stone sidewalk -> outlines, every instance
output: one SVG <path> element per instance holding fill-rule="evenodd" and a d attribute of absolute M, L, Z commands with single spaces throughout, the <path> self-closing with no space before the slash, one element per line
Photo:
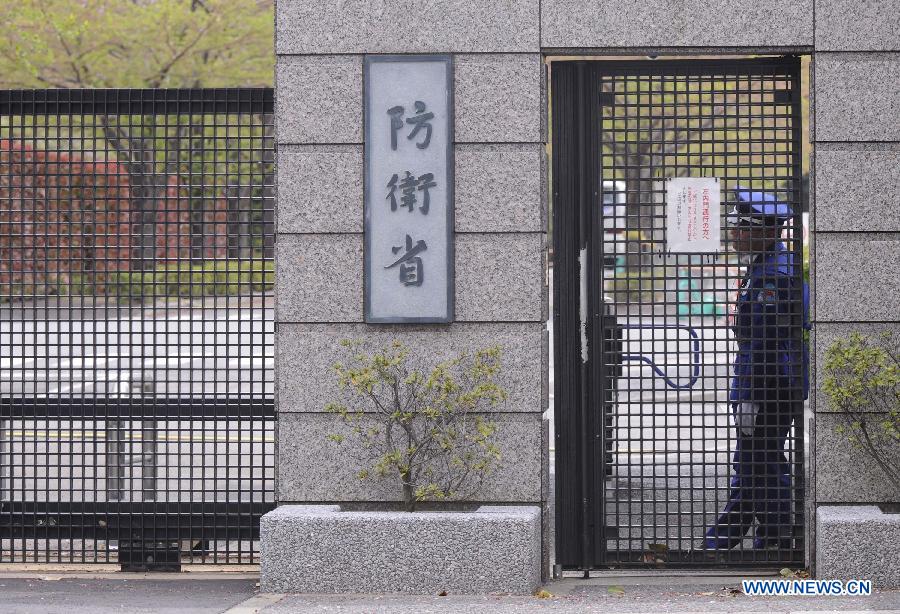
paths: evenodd
<path fill-rule="evenodd" d="M 804 612 L 840 612 L 847 614 L 858 612 L 900 612 L 900 591 L 880 591 L 870 597 L 795 597 L 791 598 L 749 597 L 739 592 L 741 576 L 676 577 L 670 576 L 637 578 L 632 576 L 595 578 L 585 580 L 572 578 L 551 582 L 544 589 L 552 595 L 546 598 L 501 596 L 390 596 L 384 595 L 322 596 L 296 595 L 272 596 L 276 601 L 259 610 L 265 614 L 310 613 L 364 614 L 385 612 L 396 613 L 476 613 L 521 614 L 525 612 L 554 613 L 659 613 Z"/>
<path fill-rule="evenodd" d="M 316 613 L 366 614 L 389 613 L 478 613 L 521 614 L 525 612 L 645 613 L 734 612 L 839 612 L 846 614 L 861 612 L 900 612 L 900 591 L 877 591 L 871 597 L 748 597 L 739 592 L 741 575 L 684 575 L 606 576 L 587 579 L 567 578 L 549 583 L 545 588 L 553 596 L 467 596 L 345 595 L 293 595 L 259 594 L 256 576 L 250 574 L 208 573 L 156 574 L 46 573 L 2 573 L 0 577 L 0 612 L 12 614 L 97 614 L 114 613 L 181 614 L 196 613 L 261 614 Z"/>

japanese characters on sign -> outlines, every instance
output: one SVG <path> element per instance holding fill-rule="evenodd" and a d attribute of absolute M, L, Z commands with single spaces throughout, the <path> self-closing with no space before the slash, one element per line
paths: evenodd
<path fill-rule="evenodd" d="M 365 62 L 365 320 L 370 323 L 449 322 L 453 319 L 453 169 L 452 61 L 450 56 L 367 56 Z"/>
<path fill-rule="evenodd" d="M 667 223 L 666 232 L 668 251 L 676 253 L 715 253 L 721 249 L 720 217 L 720 191 L 718 178 L 690 177 L 667 179 L 666 188 Z"/>

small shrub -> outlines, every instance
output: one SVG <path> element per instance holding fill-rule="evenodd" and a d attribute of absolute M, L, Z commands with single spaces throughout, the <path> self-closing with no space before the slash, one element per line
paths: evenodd
<path fill-rule="evenodd" d="M 610 292 L 614 300 L 620 303 L 636 302 L 649 303 L 663 300 L 666 283 L 665 271 L 659 267 L 654 267 L 647 269 L 627 268 L 622 272 L 617 274 L 611 279 L 606 281 L 605 292 Z"/>
<path fill-rule="evenodd" d="M 838 432 L 846 435 L 852 444 L 866 453 L 884 472 L 900 494 L 900 337 L 888 331 L 872 338 L 853 332 L 848 338 L 836 341 L 827 350 L 824 368 L 825 376 L 823 390 L 828 396 L 832 408 L 844 415 L 843 423 L 836 428 Z"/>
<path fill-rule="evenodd" d="M 339 417 L 361 444 L 364 468 L 357 476 L 361 479 L 387 478 L 396 480 L 401 488 L 406 509 L 412 512 L 420 501 L 469 499 L 481 489 L 485 477 L 502 459 L 494 440 L 497 425 L 478 414 L 508 398 L 506 391 L 494 382 L 499 371 L 501 351 L 497 346 L 470 353 L 462 353 L 429 369 L 411 364 L 409 348 L 399 342 L 370 354 L 360 350 L 360 343 L 345 339 L 342 344 L 348 355 L 347 362 L 333 365 L 340 387 L 345 393 L 345 402 L 331 402 L 324 408 Z M 344 443 L 344 435 L 330 434 L 328 438 L 338 444 Z"/>

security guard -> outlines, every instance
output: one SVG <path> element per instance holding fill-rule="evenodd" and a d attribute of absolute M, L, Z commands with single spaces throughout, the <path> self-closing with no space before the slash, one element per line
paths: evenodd
<path fill-rule="evenodd" d="M 738 344 L 729 396 L 737 429 L 737 437 L 729 499 L 717 522 L 707 530 L 701 548 L 705 550 L 729 549 L 740 543 L 755 519 L 758 523 L 753 544 L 758 549 L 790 549 L 792 544 L 792 524 L 790 468 L 785 452 L 785 442 L 806 393 L 806 349 L 800 333 L 802 303 L 804 298 L 800 264 L 781 240 L 783 225 L 793 214 L 789 205 L 778 202 L 774 195 L 737 188 L 734 192 L 729 216 L 734 249 L 750 260 L 746 275 L 742 280 L 733 315 L 732 329 Z"/>

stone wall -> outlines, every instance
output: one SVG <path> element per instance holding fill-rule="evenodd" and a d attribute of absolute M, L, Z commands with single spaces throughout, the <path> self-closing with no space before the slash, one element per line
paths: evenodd
<path fill-rule="evenodd" d="M 815 214 L 813 224 L 814 337 L 815 353 L 814 386 L 821 387 L 824 352 L 833 340 L 854 331 L 869 333 L 888 329 L 900 333 L 900 134 L 900 2 L 861 3 L 837 0 L 820 0 L 816 3 L 815 52 L 813 63 L 814 98 L 811 135 L 814 142 Z M 893 491 L 877 465 L 847 443 L 846 436 L 834 432 L 840 417 L 830 412 L 823 393 L 815 394 L 813 495 L 816 506 L 851 503 L 880 503 L 900 501 L 900 493 Z"/>
<path fill-rule="evenodd" d="M 538 36 L 538 2 L 483 0 L 418 3 L 415 11 L 409 3 L 354 1 L 341 4 L 280 0 L 276 11 L 278 180 L 277 231 L 277 352 L 279 424 L 278 497 L 280 504 L 397 501 L 402 493 L 391 484 L 359 480 L 345 450 L 325 438 L 339 429 L 336 418 L 323 412 L 326 402 L 340 398 L 330 366 L 338 356 L 341 338 L 364 338 L 374 342 L 401 340 L 432 361 L 447 358 L 454 352 L 499 344 L 504 348 L 502 383 L 510 393 L 508 400 L 494 416 L 504 465 L 490 477 L 481 496 L 484 501 L 541 505 L 546 480 L 542 413 L 547 405 L 546 319 L 547 292 L 545 282 L 546 240 L 543 69 Z M 363 316 L 363 58 L 365 53 L 451 53 L 455 64 L 456 321 L 449 325 L 366 325 Z"/>
<path fill-rule="evenodd" d="M 349 1 L 336 5 L 306 0 L 281 0 L 277 3 L 278 265 L 278 406 L 280 414 L 278 495 L 280 503 L 396 500 L 400 492 L 359 482 L 324 436 L 333 422 L 321 410 L 336 393 L 326 369 L 343 337 L 398 338 L 433 355 L 498 342 L 506 346 L 505 382 L 511 399 L 497 416 L 506 467 L 491 478 L 485 501 L 538 503 L 547 497 L 541 413 L 546 406 L 545 168 L 546 106 L 542 55 L 619 55 L 814 52 L 812 134 L 815 145 L 812 215 L 814 356 L 820 359 L 828 340 L 852 330 L 898 329 L 900 318 L 900 72 L 900 1 L 858 3 L 847 0 L 634 2 L 630 0 L 442 0 L 418 3 Z M 456 323 L 445 326 L 371 326 L 363 323 L 363 195 L 362 62 L 364 53 L 453 53 L 455 65 L 456 243 Z M 814 393 L 810 495 L 818 504 L 896 500 L 874 468 L 833 433 L 834 417 Z"/>

